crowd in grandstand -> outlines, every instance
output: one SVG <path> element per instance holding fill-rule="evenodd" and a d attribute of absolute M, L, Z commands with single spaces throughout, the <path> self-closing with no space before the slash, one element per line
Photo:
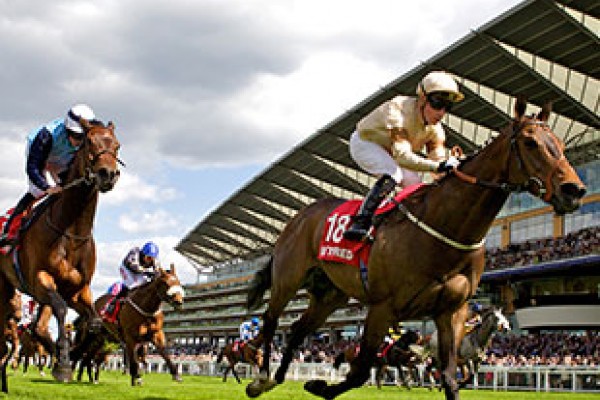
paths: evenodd
<path fill-rule="evenodd" d="M 577 366 L 600 366 L 600 336 L 597 331 L 588 331 L 584 333 L 570 333 L 566 332 L 554 333 L 519 334 L 515 333 L 494 336 L 483 361 L 484 364 L 514 366 L 558 365 Z M 600 253 L 600 227 L 596 226 L 575 231 L 559 238 L 548 238 L 533 240 L 512 244 L 505 249 L 492 249 L 487 251 L 487 261 L 486 270 L 499 269 L 536 264 L 550 261 Z M 334 345 L 321 340 L 314 340 L 309 345 L 301 347 L 296 354 L 294 362 L 330 363 L 338 353 L 354 342 L 347 340 L 339 340 Z M 215 359 L 219 348 L 205 343 L 190 345 L 175 345 L 170 348 L 174 355 L 183 358 L 207 361 Z M 275 348 L 272 354 L 274 361 L 279 361 L 282 354 L 280 348 Z"/>
<path fill-rule="evenodd" d="M 600 226 L 595 226 L 582 229 L 568 234 L 559 238 L 546 238 L 510 244 L 506 249 L 488 249 L 486 256 L 486 270 L 503 269 L 511 267 L 525 266 L 562 259 L 573 258 L 600 252 Z"/>
<path fill-rule="evenodd" d="M 561 365 L 572 366 L 600 366 L 600 336 L 597 331 L 588 331 L 581 334 L 573 334 L 564 332 L 520 335 L 515 334 L 501 335 L 495 335 L 483 361 L 484 364 L 494 365 L 515 366 Z"/>

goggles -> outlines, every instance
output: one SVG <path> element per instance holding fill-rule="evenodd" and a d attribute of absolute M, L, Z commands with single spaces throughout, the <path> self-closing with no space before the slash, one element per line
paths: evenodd
<path fill-rule="evenodd" d="M 450 100 L 447 94 L 440 92 L 435 92 L 427 94 L 427 101 L 434 110 L 440 110 L 445 109 L 446 112 L 450 112 L 454 102 Z"/>

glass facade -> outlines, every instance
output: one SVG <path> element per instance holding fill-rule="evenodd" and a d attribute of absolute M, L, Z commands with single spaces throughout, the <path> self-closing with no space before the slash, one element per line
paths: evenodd
<path fill-rule="evenodd" d="M 553 214 L 546 214 L 544 215 L 537 216 L 514 222 L 511 225 L 510 239 L 511 243 L 518 242 L 522 242 L 531 239 L 535 239 L 549 237 L 553 236 Z"/>

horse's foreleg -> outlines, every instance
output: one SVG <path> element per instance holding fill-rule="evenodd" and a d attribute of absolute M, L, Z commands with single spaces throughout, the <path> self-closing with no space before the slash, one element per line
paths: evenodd
<path fill-rule="evenodd" d="M 139 362 L 137 354 L 137 344 L 129 340 L 126 343 L 126 349 L 127 359 L 129 363 L 129 370 L 131 378 L 131 385 L 136 386 L 141 385 L 141 378 L 139 374 Z"/>
<path fill-rule="evenodd" d="M 177 367 L 173 363 L 166 351 L 166 341 L 164 333 L 161 329 L 153 335 L 152 341 L 156 349 L 161 356 L 165 361 L 168 367 L 173 379 L 178 382 L 181 382 L 182 380 L 177 370 Z"/>
<path fill-rule="evenodd" d="M 336 288 L 331 285 L 331 289 L 319 298 L 311 295 L 310 302 L 308 307 L 299 320 L 295 321 L 291 327 L 291 333 L 285 348 L 280 365 L 274 377 L 277 383 L 280 384 L 284 381 L 286 373 L 293 358 L 293 353 L 303 342 L 306 337 L 324 324 L 331 313 L 346 304 L 348 300 L 347 296 Z"/>
<path fill-rule="evenodd" d="M 437 317 L 435 321 L 438 329 L 438 353 L 441 370 L 441 384 L 445 392 L 446 400 L 458 400 L 459 396 L 459 386 L 456 379 L 457 365 L 457 348 L 455 332 L 452 325 L 453 321 L 452 315 L 449 311 Z"/>
<path fill-rule="evenodd" d="M 370 307 L 366 319 L 364 332 L 360 347 L 360 351 L 358 355 L 351 363 L 351 368 L 344 381 L 334 385 L 328 385 L 324 380 L 315 380 L 309 381 L 304 385 L 304 389 L 315 395 L 328 399 L 332 399 L 345 392 L 351 389 L 362 386 L 369 378 L 371 368 L 375 362 L 377 351 L 383 338 L 389 327 L 394 321 L 391 306 L 387 303 L 379 303 Z"/>
<path fill-rule="evenodd" d="M 10 300 L 14 295 L 14 289 L 10 290 L 7 285 L 3 285 L 1 294 L 0 295 L 0 332 L 4 333 L 6 329 L 8 309 L 7 309 Z M 8 393 L 8 388 L 6 368 L 8 363 L 8 347 L 6 341 L 4 338 L 0 342 L 0 369 L 2 392 Z"/>

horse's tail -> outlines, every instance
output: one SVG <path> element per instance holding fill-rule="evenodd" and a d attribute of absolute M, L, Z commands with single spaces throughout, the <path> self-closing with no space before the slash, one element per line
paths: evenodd
<path fill-rule="evenodd" d="M 249 311 L 257 310 L 262 305 L 264 293 L 272 286 L 272 271 L 273 257 L 270 256 L 265 266 L 256 272 L 253 280 L 249 288 L 247 296 L 247 302 L 246 306 Z"/>
<path fill-rule="evenodd" d="M 345 353 L 346 352 L 342 351 L 335 357 L 333 365 L 333 368 L 337 370 L 345 360 Z"/>

